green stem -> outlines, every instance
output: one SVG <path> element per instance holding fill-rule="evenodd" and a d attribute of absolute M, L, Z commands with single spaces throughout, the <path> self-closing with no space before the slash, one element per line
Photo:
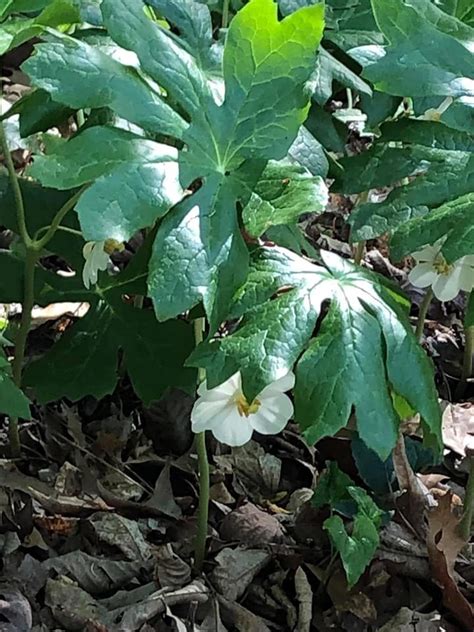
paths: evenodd
<path fill-rule="evenodd" d="M 221 20 L 222 28 L 227 28 L 229 23 L 229 10 L 230 0 L 223 0 L 222 17 L 222 22 Z"/>
<path fill-rule="evenodd" d="M 459 527 L 459 532 L 466 543 L 469 541 L 471 535 L 474 512 L 474 457 L 472 454 L 469 458 L 469 462 L 470 466 L 467 485 L 465 494 L 463 515 Z"/>
<path fill-rule="evenodd" d="M 65 226 L 58 226 L 56 230 L 66 232 L 72 234 L 76 236 L 82 237 L 82 235 L 81 231 Z M 45 226 L 40 229 L 35 233 L 34 238 L 35 242 L 38 241 L 40 235 L 47 232 L 51 226 L 52 225 L 47 225 L 49 226 Z"/>
<path fill-rule="evenodd" d="M 195 542 L 195 552 L 194 567 L 197 572 L 200 572 L 205 558 L 205 552 L 208 527 L 209 496 L 210 492 L 209 467 L 206 446 L 205 431 L 196 434 L 196 446 L 198 458 L 199 484 L 199 496 L 197 526 L 197 532 Z M 201 343 L 203 339 L 204 323 L 204 318 L 199 318 L 194 321 L 194 333 L 196 346 Z M 198 383 L 204 381 L 206 377 L 205 369 L 199 367 L 198 372 Z"/>
<path fill-rule="evenodd" d="M 461 377 L 461 383 L 465 384 L 469 378 L 473 376 L 473 365 L 474 343 L 474 326 L 470 326 L 465 328 L 465 343 L 464 350 L 463 365 Z"/>
<path fill-rule="evenodd" d="M 433 292 L 431 288 L 429 288 L 426 293 L 420 305 L 418 318 L 416 326 L 415 334 L 418 340 L 421 341 L 423 334 L 425 321 L 429 306 L 433 297 Z"/>
<path fill-rule="evenodd" d="M 81 195 L 82 195 L 87 187 L 87 185 L 83 187 L 62 206 L 56 214 L 52 221 L 50 226 L 48 227 L 44 236 L 40 239 L 34 242 L 34 248 L 38 251 L 42 250 L 49 242 L 60 227 L 62 221 L 69 211 L 73 209 Z"/>
<path fill-rule="evenodd" d="M 22 306 L 22 314 L 20 328 L 15 339 L 15 354 L 12 367 L 13 379 L 17 387 L 21 389 L 22 379 L 22 370 L 25 354 L 26 342 L 31 323 L 31 316 L 34 303 L 34 294 L 35 268 L 39 254 L 34 248 L 28 248 L 26 254 L 24 272 L 24 292 Z M 18 423 L 18 418 L 11 417 L 9 423 L 9 439 L 12 456 L 16 457 L 20 455 L 20 443 Z"/>
<path fill-rule="evenodd" d="M 19 182 L 8 145 L 3 124 L 0 120 L 0 143 L 1 149 L 7 169 L 14 196 L 19 233 L 26 247 L 30 247 L 32 241 L 27 228 L 26 224 L 24 203 Z"/>
<path fill-rule="evenodd" d="M 364 241 L 359 241 L 361 242 L 357 242 L 355 251 L 354 256 L 354 262 L 358 265 L 360 265 L 364 254 L 366 242 Z"/>

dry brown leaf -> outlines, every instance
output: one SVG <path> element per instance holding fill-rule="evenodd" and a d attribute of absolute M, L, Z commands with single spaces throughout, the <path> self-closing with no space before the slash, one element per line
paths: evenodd
<path fill-rule="evenodd" d="M 474 451 L 474 403 L 454 404 L 447 403 L 444 410 L 442 420 L 442 427 L 443 441 L 445 446 L 460 455 L 466 456 L 469 451 Z"/>
<path fill-rule="evenodd" d="M 251 546 L 263 546 L 269 543 L 281 542 L 284 538 L 284 533 L 280 522 L 273 516 L 263 511 L 251 503 L 247 503 L 229 513 L 222 521 L 220 532 L 222 538 L 227 541 L 234 541 L 243 542 Z"/>
<path fill-rule="evenodd" d="M 429 505 L 430 497 L 428 491 L 416 477 L 407 457 L 403 435 L 400 435 L 396 445 L 392 453 L 394 470 L 401 490 L 406 492 L 398 500 L 397 505 L 403 516 L 410 524 L 421 539 L 425 539 L 426 529 L 426 525 L 423 519 L 425 512 Z"/>
<path fill-rule="evenodd" d="M 191 576 L 191 567 L 174 552 L 172 546 L 168 543 L 155 548 L 154 552 L 156 561 L 155 566 L 155 579 L 161 588 L 171 588 L 173 589 L 180 588 L 189 583 Z"/>
<path fill-rule="evenodd" d="M 219 552 L 216 558 L 217 565 L 212 574 L 212 581 L 223 596 L 231 601 L 236 601 L 242 596 L 255 577 L 266 565 L 271 560 L 271 555 L 265 551 L 257 549 L 229 548 L 225 548 Z"/>
<path fill-rule="evenodd" d="M 460 519 L 452 502 L 453 493 L 449 492 L 443 496 L 439 497 L 437 506 L 428 513 L 428 521 L 427 544 L 429 558 L 434 581 L 440 586 L 443 594 L 443 603 L 453 614 L 460 623 L 468 630 L 474 630 L 474 610 L 458 588 L 454 576 L 454 564 L 459 553 L 465 544 L 465 542 L 459 533 L 459 525 Z"/>

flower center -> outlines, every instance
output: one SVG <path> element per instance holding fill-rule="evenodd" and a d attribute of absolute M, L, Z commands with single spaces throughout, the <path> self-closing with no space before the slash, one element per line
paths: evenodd
<path fill-rule="evenodd" d="M 125 247 L 124 244 L 113 239 L 108 239 L 104 241 L 104 246 L 103 248 L 106 253 L 110 255 L 116 251 L 121 252 L 123 251 Z"/>
<path fill-rule="evenodd" d="M 433 263 L 433 267 L 438 274 L 447 276 L 453 271 L 454 266 L 448 264 L 442 254 L 438 254 L 436 258 Z"/>
<path fill-rule="evenodd" d="M 245 416 L 246 418 L 250 415 L 256 413 L 260 407 L 261 403 L 258 399 L 255 399 L 249 404 L 242 392 L 235 394 L 234 400 L 237 406 L 238 411 L 240 416 Z"/>

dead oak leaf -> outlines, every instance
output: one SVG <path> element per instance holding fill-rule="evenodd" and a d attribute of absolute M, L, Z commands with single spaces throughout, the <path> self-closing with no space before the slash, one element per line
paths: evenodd
<path fill-rule="evenodd" d="M 434 581 L 438 584 L 442 591 L 444 604 L 467 630 L 474 630 L 474 610 L 458 588 L 454 575 L 454 564 L 459 553 L 465 544 L 465 542 L 459 533 L 459 524 L 460 520 L 452 500 L 453 493 L 449 492 L 443 496 L 439 497 L 437 506 L 428 512 L 427 549 Z"/>

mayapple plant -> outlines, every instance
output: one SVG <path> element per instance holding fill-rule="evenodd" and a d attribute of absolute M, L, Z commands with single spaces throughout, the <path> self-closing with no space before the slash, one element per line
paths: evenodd
<path fill-rule="evenodd" d="M 40 404 L 66 397 L 75 401 L 88 394 L 99 398 L 113 391 L 117 383 L 118 352 L 136 392 L 146 404 L 162 395 L 169 385 L 195 391 L 197 368 L 198 397 L 191 415 L 200 468 L 199 531 L 196 539 L 196 568 L 202 567 L 207 532 L 207 508 L 210 482 L 204 431 L 209 430 L 222 442 L 235 446 L 246 443 L 254 433 L 278 434 L 293 416 L 309 444 L 343 429 L 354 412 L 360 439 L 382 459 L 387 459 L 399 438 L 400 404 L 420 416 L 424 442 L 436 453 L 441 452 L 441 421 L 432 367 L 419 343 L 432 290 L 427 290 L 415 334 L 408 320 L 409 300 L 385 278 L 329 251 L 315 251 L 299 232 L 297 221 L 304 212 L 322 213 L 328 196 L 325 178 L 329 163 L 321 145 L 304 124 L 315 103 L 325 103 L 335 77 L 353 89 L 372 96 L 372 88 L 319 45 L 325 29 L 323 4 L 281 3 L 282 20 L 275 0 L 251 0 L 230 20 L 229 28 L 215 40 L 211 12 L 198 0 L 103 0 L 93 22 L 100 29 L 78 29 L 72 35 L 48 28 L 35 53 L 22 65 L 36 90 L 14 106 L 26 135 L 47 129 L 74 113 L 79 129 L 69 140 L 44 135 L 45 153 L 35 155 L 26 178 L 18 178 L 2 131 L 2 147 L 9 178 L 0 175 L 5 225 L 18 233 L 24 250 L 1 252 L 0 300 L 23 302 L 12 372 L 4 356 L 0 358 L 0 407 L 9 416 L 12 453 L 19 453 L 18 418 L 29 418 L 28 400 L 19 387 L 31 387 Z M 391 248 L 396 259 L 413 253 L 417 263 L 409 277 L 420 287 L 431 287 L 439 300 L 451 300 L 460 290 L 473 291 L 474 231 L 469 177 L 472 155 L 467 133 L 451 129 L 448 134 L 442 123 L 405 117 L 384 125 L 369 151 L 339 160 L 333 166 L 334 191 L 360 195 L 361 202 L 349 218 L 361 261 L 365 240 L 391 232 Z M 360 44 L 352 54 L 363 66 L 363 76 L 390 96 L 390 106 L 411 92 L 409 73 L 392 85 L 386 81 L 388 60 L 398 68 L 419 14 L 401 1 L 371 0 L 375 21 L 388 44 L 379 48 L 388 53 L 369 58 Z M 85 300 L 92 307 L 46 354 L 22 369 L 33 304 Z M 336 519 L 327 527 L 354 584 L 376 550 L 380 512 L 368 495 L 350 491 L 360 511 L 356 529 L 349 537 Z M 146 233 L 143 246 L 118 274 L 112 268 L 111 256 L 140 231 Z M 432 84 L 425 89 L 442 102 L 460 95 L 445 91 L 446 59 L 433 58 Z M 64 278 L 40 267 L 44 254 L 56 253 L 78 274 Z M 474 315 L 471 307 L 466 322 L 465 382 L 471 373 Z M 383 203 L 373 203 L 368 192 L 401 181 Z M 438 38 L 436 6 L 419 28 Z M 391 17 L 393 3 L 403 28 L 393 31 Z M 229 24 L 229 2 L 224 2 L 223 27 Z M 231 333 L 221 336 L 221 324 L 232 321 Z M 354 540 L 361 551 L 354 571 Z M 464 70 L 464 52 L 452 44 Z M 143 308 L 143 297 L 150 297 L 152 309 Z"/>

